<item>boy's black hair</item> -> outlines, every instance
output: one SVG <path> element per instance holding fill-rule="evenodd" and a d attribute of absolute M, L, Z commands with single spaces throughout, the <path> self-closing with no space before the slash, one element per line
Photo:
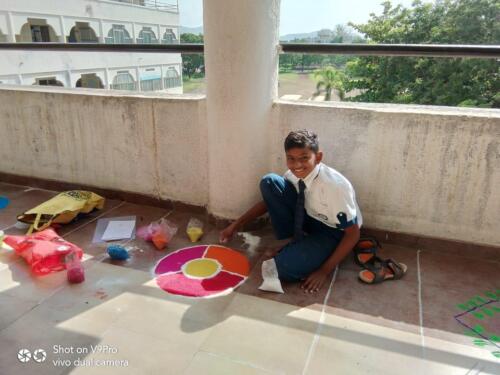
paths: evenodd
<path fill-rule="evenodd" d="M 315 133 L 304 129 L 303 130 L 293 131 L 289 133 L 284 142 L 285 152 L 293 148 L 308 148 L 315 153 L 317 153 L 319 149 L 318 137 Z"/>

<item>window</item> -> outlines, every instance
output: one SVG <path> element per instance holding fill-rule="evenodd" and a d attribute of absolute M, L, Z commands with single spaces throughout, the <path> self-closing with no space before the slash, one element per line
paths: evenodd
<path fill-rule="evenodd" d="M 28 17 L 25 23 L 21 27 L 18 34 L 15 34 L 15 40 L 18 42 L 33 42 L 37 43 L 44 42 L 54 42 L 58 41 L 58 37 L 53 27 L 48 24 L 47 19 L 33 18 Z"/>
<path fill-rule="evenodd" d="M 142 27 L 144 28 L 140 31 L 139 36 L 137 39 L 137 43 L 146 44 L 158 43 L 158 39 L 157 39 L 155 34 L 152 30 L 151 27 Z"/>
<path fill-rule="evenodd" d="M 100 89 L 104 88 L 104 86 L 101 80 L 95 73 L 90 73 L 92 74 L 82 74 L 80 79 L 76 82 L 76 87 L 89 88 L 96 88 Z"/>
<path fill-rule="evenodd" d="M 35 42 L 51 42 L 50 38 L 49 27 L 45 25 L 31 25 L 31 29 L 32 41 Z"/>
<path fill-rule="evenodd" d="M 160 68 L 147 68 L 144 73 L 141 73 L 140 87 L 142 91 L 157 91 L 162 89 L 161 84 L 161 79 Z"/>
<path fill-rule="evenodd" d="M 165 33 L 163 35 L 162 43 L 166 44 L 170 44 L 177 43 L 177 39 L 175 34 L 172 29 L 166 29 Z"/>
<path fill-rule="evenodd" d="M 58 86 L 63 87 L 64 85 L 54 77 L 45 77 L 43 78 L 37 78 L 35 84 L 35 85 L 48 86 Z"/>
<path fill-rule="evenodd" d="M 108 36 L 109 37 L 105 38 L 105 42 L 109 44 L 127 44 L 132 43 L 132 39 L 129 34 L 124 25 L 113 25 L 111 30 L 109 31 Z"/>
<path fill-rule="evenodd" d="M 166 73 L 166 77 L 164 79 L 164 84 L 165 88 L 169 88 L 181 86 L 181 82 L 180 77 L 177 71 L 174 67 L 169 67 Z"/>
<path fill-rule="evenodd" d="M 136 90 L 136 84 L 132 75 L 127 71 L 119 71 L 115 77 L 114 76 L 113 82 L 111 86 L 111 89 L 120 90 L 125 90 L 132 91 Z"/>
<path fill-rule="evenodd" d="M 77 42 L 86 43 L 97 43 L 98 39 L 94 30 L 90 27 L 88 23 L 76 22 L 76 25 L 71 29 L 70 34 L 68 38 L 68 42 L 73 43 L 79 43 Z"/>

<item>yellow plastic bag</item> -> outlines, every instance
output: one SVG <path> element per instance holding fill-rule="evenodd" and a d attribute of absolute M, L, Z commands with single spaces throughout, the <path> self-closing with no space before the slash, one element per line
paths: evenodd
<path fill-rule="evenodd" d="M 31 234 L 33 230 L 40 231 L 48 227 L 53 223 L 65 224 L 71 222 L 79 213 L 89 213 L 95 209 L 102 209 L 106 199 L 92 192 L 75 190 L 61 193 L 47 201 L 17 217 L 18 220 L 25 223 L 31 224 L 27 234 Z"/>

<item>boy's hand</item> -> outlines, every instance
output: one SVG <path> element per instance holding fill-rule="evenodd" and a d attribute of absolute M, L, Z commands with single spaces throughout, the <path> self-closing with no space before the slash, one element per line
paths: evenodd
<path fill-rule="evenodd" d="M 330 274 L 321 268 L 316 271 L 310 274 L 300 287 L 305 290 L 303 291 L 310 293 L 314 293 L 320 290 L 327 280 L 329 275 Z"/>
<path fill-rule="evenodd" d="M 220 243 L 227 243 L 233 236 L 236 229 L 235 223 L 234 222 L 232 223 L 222 231 L 221 231 L 219 239 Z"/>

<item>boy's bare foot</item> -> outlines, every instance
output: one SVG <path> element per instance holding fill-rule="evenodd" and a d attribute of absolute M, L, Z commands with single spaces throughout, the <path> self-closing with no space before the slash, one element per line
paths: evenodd
<path fill-rule="evenodd" d="M 320 268 L 316 271 L 309 275 L 306 280 L 302 283 L 301 288 L 307 293 L 315 293 L 319 291 L 323 286 L 326 282 L 331 272 L 327 272 Z"/>

